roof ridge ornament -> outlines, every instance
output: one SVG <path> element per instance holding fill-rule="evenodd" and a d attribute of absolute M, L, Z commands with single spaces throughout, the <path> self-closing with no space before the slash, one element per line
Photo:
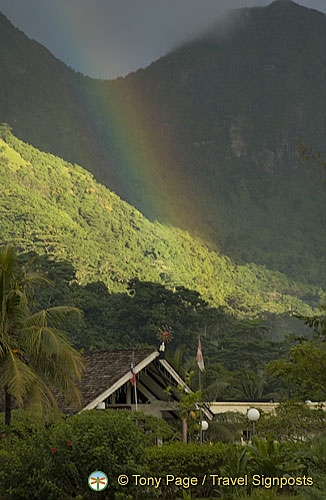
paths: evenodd
<path fill-rule="evenodd" d="M 157 334 L 157 338 L 161 341 L 159 348 L 159 359 L 164 359 L 165 357 L 165 344 L 173 340 L 174 337 L 172 328 L 166 325 L 163 325 L 159 330 Z"/>

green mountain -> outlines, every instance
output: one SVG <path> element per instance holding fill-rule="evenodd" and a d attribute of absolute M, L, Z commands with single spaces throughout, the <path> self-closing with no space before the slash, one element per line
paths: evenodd
<path fill-rule="evenodd" d="M 120 293 L 127 290 L 130 280 L 137 278 L 142 281 L 156 282 L 173 290 L 180 286 L 199 292 L 211 306 L 224 306 L 231 312 L 255 316 L 260 313 L 282 313 L 294 309 L 304 314 L 311 314 L 311 306 L 318 306 L 321 290 L 293 280 L 282 274 L 254 264 L 236 265 L 228 258 L 213 250 L 203 241 L 178 228 L 147 220 L 140 212 L 96 181 L 91 174 L 79 166 L 70 164 L 50 154 L 43 153 L 15 138 L 5 126 L 1 126 L 0 146 L 0 183 L 1 243 L 12 242 L 23 252 L 34 252 L 59 262 L 67 261 L 73 267 L 79 285 L 100 281 L 106 284 L 110 293 Z"/>
<path fill-rule="evenodd" d="M 282 300 L 290 308 L 288 297 L 318 296 L 308 288 L 324 286 L 326 276 L 325 253 L 325 189 L 317 167 L 305 168 L 297 156 L 296 137 L 323 153 L 326 126 L 325 15 L 292 2 L 279 0 L 264 8 L 242 9 L 233 13 L 228 20 L 213 26 L 205 35 L 171 52 L 145 69 L 115 81 L 92 80 L 68 68 L 37 43 L 30 40 L 4 17 L 0 16 L 0 120 L 10 124 L 16 136 L 46 151 L 82 165 L 94 174 L 96 178 L 133 205 L 151 220 L 180 227 L 189 233 L 156 222 L 153 226 L 134 209 L 131 228 L 120 221 L 128 206 L 119 203 L 120 216 L 114 212 L 113 235 L 104 236 L 108 230 L 101 211 L 111 212 L 88 193 L 78 194 L 83 225 L 79 228 L 75 219 L 52 230 L 56 216 L 49 206 L 39 228 L 15 230 L 26 247 L 58 248 L 61 240 L 62 256 L 74 261 L 81 280 L 100 276 L 115 291 L 130 275 L 165 283 L 181 283 L 200 292 L 215 303 L 235 304 L 248 311 L 264 310 L 266 293 L 283 293 Z M 55 175 L 49 194 L 59 192 L 56 210 L 60 209 L 63 198 L 73 207 L 74 186 L 69 193 L 60 183 L 66 182 L 68 176 Z M 115 249 L 106 263 L 107 248 L 110 244 Z M 81 176 L 80 167 L 74 167 L 76 175 Z M 139 219 L 145 224 L 137 230 Z M 238 266 L 218 252 L 229 256 Z M 262 266 L 277 272 L 270 274 Z M 88 179 L 92 190 L 94 180 Z M 84 234 L 75 240 L 74 234 Z"/>

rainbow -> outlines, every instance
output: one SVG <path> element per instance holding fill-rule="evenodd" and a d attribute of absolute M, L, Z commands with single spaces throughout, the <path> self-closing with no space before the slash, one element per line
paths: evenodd
<path fill-rule="evenodd" d="M 90 127 L 96 129 L 99 165 L 102 171 L 106 168 L 112 172 L 112 185 L 106 186 L 116 191 L 118 195 L 132 204 L 152 220 L 156 218 L 163 222 L 168 222 L 186 229 L 198 228 L 206 225 L 205 217 L 204 196 L 198 196 L 198 188 L 187 171 L 187 165 L 172 139 L 175 132 L 169 123 L 161 120 L 153 88 L 150 95 L 146 95 L 132 74 L 128 77 L 105 81 L 93 79 L 92 86 L 85 80 L 84 85 L 68 88 L 67 92 L 81 111 L 81 119 L 86 121 L 82 124 L 85 131 Z M 80 2 L 76 13 L 75 2 L 67 2 L 64 9 L 60 9 L 54 1 L 42 5 L 42 16 L 52 20 L 54 26 L 58 26 L 65 44 L 70 43 L 71 51 L 77 54 L 76 64 L 82 66 L 84 56 L 79 48 L 81 38 L 85 35 L 80 28 L 81 20 L 90 19 L 93 14 L 90 3 Z M 91 88 L 91 95 L 87 92 L 87 88 Z M 102 180 L 99 175 L 95 174 L 98 180 Z M 101 164 L 106 161 L 107 166 Z"/>
<path fill-rule="evenodd" d="M 97 135 L 101 138 L 99 142 L 102 157 L 107 158 L 109 153 L 104 147 L 108 142 L 116 164 L 114 170 L 116 190 L 122 197 L 138 207 L 143 208 L 145 215 L 151 219 L 158 218 L 175 223 L 182 221 L 182 227 L 202 227 L 201 214 L 205 211 L 200 209 L 192 181 L 185 170 L 180 155 L 174 148 L 173 143 L 170 139 L 170 129 L 168 123 L 158 121 L 159 114 L 153 96 L 144 96 L 143 92 L 133 87 L 133 76 L 115 81 L 96 81 L 97 92 L 92 96 L 92 103 L 88 108 L 89 117 L 92 122 L 98 125 Z M 79 96 L 85 105 L 86 95 Z M 106 124 L 105 131 L 102 124 Z"/>
<path fill-rule="evenodd" d="M 180 154 L 173 145 L 171 137 L 174 132 L 167 123 L 159 120 L 159 115 L 154 95 L 149 96 L 133 86 L 135 79 L 131 74 L 129 77 L 106 81 L 93 79 L 91 99 L 82 89 L 74 89 L 75 95 L 71 96 L 84 110 L 85 120 L 95 126 L 98 139 L 99 158 L 107 159 L 110 152 L 108 168 L 113 169 L 114 181 L 112 188 L 124 199 L 132 203 L 149 218 L 173 223 L 187 229 L 202 227 L 205 222 L 203 200 L 198 198 L 198 187 L 194 185 Z M 80 2 L 80 10 L 77 18 L 73 6 L 67 3 L 64 12 L 53 3 L 49 2 L 44 8 L 47 17 L 51 17 L 61 30 L 63 39 L 71 40 L 72 50 L 78 54 L 78 41 L 83 34 L 78 26 L 79 20 L 93 15 L 90 5 Z M 79 66 L 82 61 L 82 53 L 79 58 Z"/>

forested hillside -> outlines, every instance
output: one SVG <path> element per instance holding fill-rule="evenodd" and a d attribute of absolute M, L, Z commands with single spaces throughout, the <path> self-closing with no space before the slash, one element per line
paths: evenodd
<path fill-rule="evenodd" d="M 115 291 L 129 275 L 171 284 L 179 283 L 198 290 L 212 300 L 231 304 L 249 311 L 261 308 L 278 308 L 277 300 L 288 302 L 286 295 L 316 296 L 316 292 L 303 292 L 304 284 L 320 287 L 325 285 L 325 185 L 321 181 L 322 172 L 317 167 L 305 168 L 297 156 L 296 137 L 318 151 L 323 151 L 326 126 L 325 43 L 325 15 L 288 1 L 277 1 L 264 8 L 242 9 L 209 30 L 207 34 L 173 51 L 146 69 L 110 82 L 90 79 L 69 69 L 38 44 L 13 27 L 7 19 L 0 16 L 0 120 L 9 123 L 16 135 L 41 149 L 82 165 L 93 173 L 95 177 L 151 219 L 186 229 L 186 233 L 167 225 L 154 224 L 155 230 L 134 210 L 128 233 L 116 238 L 120 222 L 119 215 L 114 220 L 111 236 L 99 237 L 89 253 L 91 244 L 86 223 L 93 228 L 95 217 L 102 235 L 101 211 L 105 205 L 98 204 L 95 193 L 83 193 L 78 211 L 84 222 L 77 230 L 75 218 L 70 219 L 71 229 L 50 230 L 52 214 L 48 209 L 48 221 L 42 221 L 47 234 L 29 246 L 47 244 L 49 253 L 63 235 L 67 242 L 61 256 L 75 254 L 78 277 L 99 276 Z M 266 306 L 266 294 L 279 289 L 256 264 L 285 274 L 274 274 L 277 283 L 282 282 L 283 296 Z M 197 253 L 197 243 L 201 249 L 198 256 L 184 257 L 181 250 L 183 244 Z M 235 267 L 224 257 L 214 261 L 220 251 L 241 266 Z M 298 292 L 293 293 L 285 275 L 294 278 Z M 109 262 L 102 262 L 109 245 L 114 247 Z M 59 194 L 56 203 L 58 211 L 64 197 L 69 205 L 68 195 Z M 65 189 L 62 176 L 51 189 Z M 141 233 L 146 244 L 138 246 L 136 235 Z M 80 245 L 72 242 L 74 231 L 80 235 Z M 198 261 L 205 262 L 205 272 L 198 272 Z M 27 246 L 29 232 L 19 234 Z M 173 251 L 165 244 L 166 240 L 173 241 Z M 144 221 L 144 227 L 138 232 L 138 220 Z M 242 282 L 247 283 L 243 301 Z M 73 198 L 76 187 L 68 187 Z M 74 167 L 77 176 L 81 176 L 79 167 Z M 207 284 L 219 282 L 218 288 Z M 91 187 L 94 181 L 86 177 Z"/>
<path fill-rule="evenodd" d="M 202 241 L 177 228 L 149 221 L 136 210 L 102 185 L 96 182 L 91 174 L 79 166 L 70 164 L 52 155 L 43 153 L 15 138 L 4 124 L 1 129 L 1 169 L 0 173 L 1 193 L 0 200 L 2 225 L 1 242 L 13 242 L 23 251 L 34 251 L 43 255 L 70 262 L 76 272 L 78 283 L 83 284 L 100 280 L 104 282 L 111 293 L 124 291 L 129 280 L 136 278 L 163 284 L 172 289 L 179 285 L 197 291 L 211 304 L 217 306 L 222 305 L 238 313 L 254 314 L 265 311 L 278 312 L 295 309 L 305 313 L 310 309 L 305 303 L 318 306 L 321 291 L 290 279 L 281 274 L 253 264 L 237 266 L 228 258 L 212 250 Z"/>
<path fill-rule="evenodd" d="M 217 397 L 215 382 L 217 376 L 225 377 L 229 382 L 239 369 L 262 370 L 268 361 L 280 358 L 286 351 L 285 334 L 301 335 L 305 332 L 304 324 L 291 316 L 293 311 L 310 315 L 323 297 L 323 290 L 293 280 L 280 273 L 255 265 L 235 265 L 230 259 L 211 249 L 202 241 L 177 228 L 148 220 L 139 212 L 95 180 L 91 174 L 79 166 L 70 164 L 50 154 L 43 153 L 15 138 L 6 125 L 2 125 L 0 144 L 0 206 L 1 228 L 0 243 L 12 243 L 20 250 L 22 260 L 38 254 L 35 265 L 53 280 L 54 286 L 40 286 L 35 296 L 35 309 L 63 304 L 77 306 L 83 310 L 84 316 L 79 322 L 71 321 L 64 326 L 74 344 L 82 349 L 147 345 L 157 345 L 157 334 L 162 325 L 169 325 L 174 331 L 173 352 L 178 348 L 188 361 L 195 355 L 198 334 L 202 334 L 207 366 L 211 368 L 205 374 L 205 382 L 212 398 Z M 227 391 L 225 397 L 236 397 Z M 229 383 L 222 387 L 231 387 Z"/>

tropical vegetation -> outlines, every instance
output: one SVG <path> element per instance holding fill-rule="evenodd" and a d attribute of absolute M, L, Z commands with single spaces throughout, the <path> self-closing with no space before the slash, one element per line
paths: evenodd
<path fill-rule="evenodd" d="M 91 471 L 102 468 L 110 477 L 106 496 L 118 500 L 216 498 L 325 500 L 326 480 L 325 408 L 321 405 L 313 409 L 303 401 L 326 399 L 325 222 L 324 98 L 325 94 L 324 47 L 325 15 L 287 1 L 277 1 L 266 7 L 238 11 L 230 18 L 228 31 L 218 24 L 202 36 L 179 47 L 145 69 L 115 81 L 94 80 L 73 71 L 17 29 L 0 13 L 0 66 L 0 160 L 0 392 L 5 410 L 0 419 L 0 496 L 11 500 L 94 498 L 86 482 Z M 157 332 L 166 324 L 174 333 L 173 345 L 167 348 L 166 357 L 192 386 L 192 394 L 180 390 L 179 418 L 187 421 L 189 444 L 182 444 L 180 429 L 171 429 L 164 421 L 138 413 L 92 411 L 66 418 L 45 408 L 56 407 L 58 392 L 78 405 L 78 385 L 83 369 L 81 350 L 157 345 Z M 283 400 L 274 413 L 261 415 L 254 437 L 245 415 L 230 413 L 215 416 L 205 436 L 205 444 L 199 445 L 200 404 L 214 400 Z M 156 488 L 137 488 L 132 480 L 125 488 L 117 483 L 118 474 L 163 477 L 171 473 L 180 483 Z M 243 487 L 205 481 L 206 474 L 249 478 Z M 204 349 L 205 371 L 197 377 L 195 354 L 199 335 Z M 255 485 L 253 476 L 275 480 L 275 484 Z M 189 476 L 202 480 L 195 488 L 186 486 Z"/>
<path fill-rule="evenodd" d="M 57 389 L 71 399 L 79 399 L 79 391 L 77 383 L 81 376 L 83 363 L 80 353 L 73 349 L 63 332 L 55 327 L 59 322 L 63 323 L 68 315 L 80 311 L 70 307 L 54 307 L 35 312 L 31 311 L 32 293 L 32 284 L 37 280 L 49 281 L 31 270 L 32 260 L 21 266 L 14 248 L 8 245 L 0 250 L 0 390 L 4 392 L 5 406 L 5 424 L 10 427 L 11 421 L 11 411 L 14 400 L 19 407 L 28 402 L 33 404 L 38 403 L 41 407 L 57 405 L 56 400 L 53 394 L 53 389 Z"/>
<path fill-rule="evenodd" d="M 149 420 L 145 415 L 109 410 L 99 411 L 93 410 L 65 419 L 51 416 L 45 426 L 36 414 L 29 415 L 26 411 L 16 409 L 15 422 L 10 435 L 3 433 L 0 438 L 0 494 L 14 500 L 52 498 L 62 498 L 66 500 L 91 498 L 92 493 L 87 484 L 88 476 L 95 470 L 101 469 L 109 476 L 109 484 L 102 497 L 118 500 L 180 499 L 221 498 L 230 500 L 251 498 L 269 500 L 276 498 L 297 498 L 301 500 L 322 499 L 325 485 L 325 440 L 322 436 L 306 439 L 302 441 L 276 440 L 270 435 L 265 438 L 256 436 L 246 445 L 235 444 L 211 443 L 197 444 L 166 441 L 161 447 L 152 446 L 159 421 L 153 417 Z M 163 478 L 158 488 L 151 486 L 136 486 L 134 474 L 144 477 Z M 237 486 L 228 485 L 226 480 L 219 485 L 216 480 L 220 478 L 247 477 L 246 484 Z M 117 479 L 120 474 L 126 474 L 129 478 L 128 486 L 119 486 Z M 176 479 L 167 486 L 165 478 L 168 473 Z M 195 486 L 190 484 L 189 478 L 196 478 L 200 481 Z M 211 476 L 215 474 L 215 486 Z"/>
<path fill-rule="evenodd" d="M 100 184 L 86 171 L 23 143 L 12 135 L 8 127 L 2 126 L 1 133 L 0 173 L 2 226 L 1 239 L 3 244 L 10 242 L 18 248 L 21 262 L 26 264 L 33 256 L 35 269 L 49 277 L 54 283 L 54 287 L 37 285 L 37 307 L 45 310 L 63 305 L 81 309 L 85 315 L 77 321 L 65 318 L 65 328 L 71 341 L 78 348 L 91 348 L 122 347 L 157 344 L 156 334 L 164 323 L 174 330 L 174 350 L 185 345 L 184 362 L 194 357 L 198 335 L 202 335 L 207 367 L 203 380 L 209 399 L 266 397 L 278 390 L 277 384 L 263 374 L 266 363 L 284 356 L 290 345 L 285 335 L 292 333 L 306 335 L 308 330 L 293 314 L 293 310 L 304 316 L 318 315 L 317 307 L 324 293 L 321 288 L 298 282 L 284 275 L 253 264 L 237 265 L 225 256 L 211 249 L 202 241 L 177 228 L 149 221 L 136 210 Z M 250 387 L 250 375 L 243 376 L 242 369 L 259 374 L 260 387 Z"/>

